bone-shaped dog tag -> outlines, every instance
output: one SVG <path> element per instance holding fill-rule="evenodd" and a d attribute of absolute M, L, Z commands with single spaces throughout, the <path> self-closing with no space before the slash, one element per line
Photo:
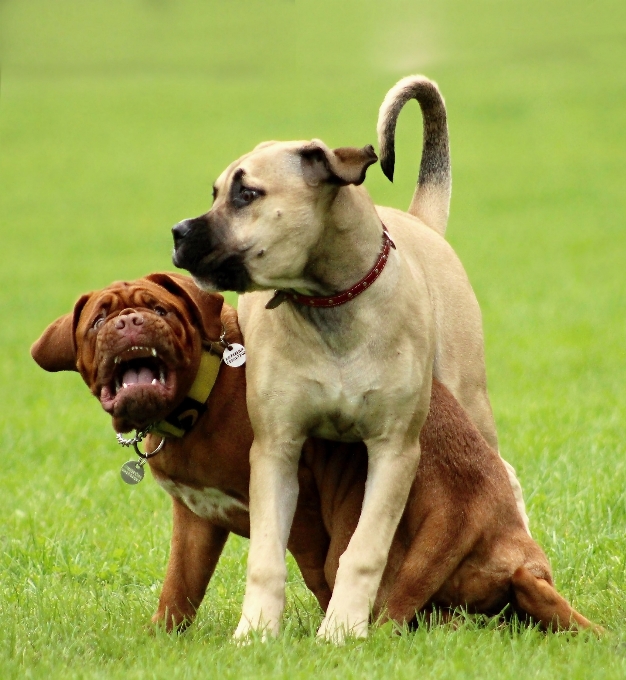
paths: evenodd
<path fill-rule="evenodd" d="M 143 466 L 146 462 L 142 460 L 136 461 L 137 460 L 132 460 L 125 463 L 122 467 L 120 471 L 121 476 L 124 482 L 130 485 L 134 485 L 137 484 L 143 480 L 144 474 Z"/>
<path fill-rule="evenodd" d="M 246 362 L 246 352 L 244 347 L 237 343 L 232 343 L 225 348 L 222 357 L 224 362 L 229 366 L 234 367 L 238 367 L 242 365 Z"/>

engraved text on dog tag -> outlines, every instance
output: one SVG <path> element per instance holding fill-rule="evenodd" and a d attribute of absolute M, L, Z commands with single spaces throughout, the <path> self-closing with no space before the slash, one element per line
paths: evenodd
<path fill-rule="evenodd" d="M 124 482 L 130 485 L 135 485 L 142 481 L 144 476 L 143 463 L 144 462 L 132 460 L 125 463 L 122 467 L 120 471 L 121 476 Z"/>
<path fill-rule="evenodd" d="M 224 349 L 222 360 L 229 366 L 234 367 L 238 367 L 244 364 L 246 360 L 246 352 L 244 347 L 236 342 Z"/>

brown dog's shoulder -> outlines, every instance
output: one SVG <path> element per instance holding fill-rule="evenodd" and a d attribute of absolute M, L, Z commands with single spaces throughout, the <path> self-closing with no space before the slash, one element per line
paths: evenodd
<path fill-rule="evenodd" d="M 229 305 L 225 303 L 222 308 L 221 315 L 221 321 L 225 335 L 226 342 L 235 342 L 243 344 L 243 337 L 239 325 L 237 311 Z"/>

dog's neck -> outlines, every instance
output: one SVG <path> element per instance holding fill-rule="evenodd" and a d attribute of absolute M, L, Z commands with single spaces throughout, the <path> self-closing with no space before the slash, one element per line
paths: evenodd
<path fill-rule="evenodd" d="M 303 277 L 308 290 L 297 290 L 302 293 L 313 295 L 331 295 L 349 288 L 362 278 L 372 267 L 379 255 L 383 227 L 374 205 L 365 188 L 349 185 L 339 188 L 327 212 L 322 237 L 311 252 Z"/>
<path fill-rule="evenodd" d="M 203 351 L 197 374 L 189 391 L 180 404 L 165 418 L 159 422 L 153 427 L 152 432 L 165 437 L 182 437 L 193 428 L 198 419 L 206 409 L 209 396 L 217 379 L 221 363 L 221 357 L 209 351 Z"/>

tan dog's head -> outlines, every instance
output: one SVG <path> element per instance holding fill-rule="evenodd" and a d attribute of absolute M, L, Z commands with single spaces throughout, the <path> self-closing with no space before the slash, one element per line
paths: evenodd
<path fill-rule="evenodd" d="M 277 288 L 297 288 L 313 248 L 323 235 L 328 208 L 337 197 L 342 186 L 362 184 L 367 168 L 378 159 L 372 147 L 331 149 L 318 139 L 310 142 L 265 142 L 233 163 L 221 174 L 214 186 L 214 204 L 209 212 L 199 217 L 182 221 L 172 229 L 175 244 L 173 258 L 175 266 L 189 270 L 198 284 L 208 290 L 233 290 L 241 293 L 255 290 Z"/>
<path fill-rule="evenodd" d="M 72 313 L 64 315 L 51 324 L 31 348 L 31 355 L 41 367 L 48 371 L 77 370 L 106 411 L 112 416 L 114 430 L 124 433 L 134 428 L 140 429 L 167 416 L 183 399 L 193 382 L 198 369 L 203 344 L 219 339 L 222 327 L 220 319 L 223 296 L 200 291 L 192 280 L 179 274 L 150 274 L 133 282 L 116 282 L 102 290 L 83 295 L 77 302 Z"/>

